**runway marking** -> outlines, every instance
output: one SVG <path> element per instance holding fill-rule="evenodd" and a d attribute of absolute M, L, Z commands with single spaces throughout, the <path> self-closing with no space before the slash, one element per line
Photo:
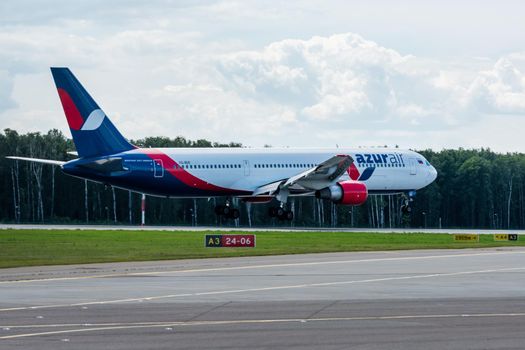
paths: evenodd
<path fill-rule="evenodd" d="M 2 326 L 5 328 L 43 328 L 66 327 L 87 327 L 74 329 L 43 332 L 39 332 L 0 336 L 0 340 L 52 335 L 74 333 L 114 330 L 127 329 L 169 327 L 206 326 L 235 325 L 233 324 L 262 324 L 285 323 L 331 322 L 352 321 L 367 321 L 425 319 L 466 318 L 517 317 L 525 317 L 525 313 L 481 313 L 479 314 L 445 314 L 423 315 L 403 315 L 381 316 L 368 316 L 346 317 L 312 318 L 271 319 L 239 320 L 198 321 L 191 321 L 185 322 L 181 321 L 169 322 L 153 322 L 90 324 L 66 324 L 48 325 Z"/>
<path fill-rule="evenodd" d="M 511 268 L 491 269 L 486 270 L 468 271 L 445 273 L 438 273 L 422 275 L 399 276 L 370 279 L 330 282 L 309 283 L 305 284 L 289 285 L 243 289 L 189 293 L 133 298 L 99 301 L 83 302 L 79 303 L 47 305 L 17 307 L 0 309 L 0 312 L 54 308 L 83 306 L 92 305 L 99 305 L 132 302 L 140 302 L 185 297 L 231 294 L 291 289 L 319 287 L 355 284 L 403 280 L 420 279 L 438 277 L 456 276 L 487 273 L 516 271 L 525 270 L 525 267 L 515 267 Z"/>
<path fill-rule="evenodd" d="M 0 281 L 0 284 L 27 283 L 38 282 L 64 281 L 103 278 L 127 276 L 157 275 L 164 274 L 187 273 L 209 272 L 224 271 L 284 267 L 309 266 L 322 265 L 375 262 L 394 261 L 417 260 L 436 259 L 466 257 L 517 254 L 525 254 L 525 250 L 521 251 L 493 252 L 458 254 L 435 255 L 427 256 L 394 257 L 390 258 L 377 258 L 349 260 L 323 261 L 295 263 L 267 264 L 263 265 L 251 265 L 227 267 L 177 270 L 157 271 L 134 272 L 130 273 L 119 273 L 95 275 L 68 277 L 46 278 L 38 279 L 16 280 Z"/>

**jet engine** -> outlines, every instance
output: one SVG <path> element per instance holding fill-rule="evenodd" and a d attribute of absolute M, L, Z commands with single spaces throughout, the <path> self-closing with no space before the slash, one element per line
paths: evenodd
<path fill-rule="evenodd" d="M 316 192 L 316 197 L 319 198 L 332 200 L 335 203 L 345 205 L 351 205 L 356 206 L 361 205 L 366 202 L 368 195 L 367 187 L 364 183 L 356 181 L 344 181 L 335 184 L 331 186 L 327 187 Z"/>

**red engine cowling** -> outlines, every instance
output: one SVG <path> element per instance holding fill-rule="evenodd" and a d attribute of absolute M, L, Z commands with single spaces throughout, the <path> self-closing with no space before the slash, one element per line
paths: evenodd
<path fill-rule="evenodd" d="M 316 197 L 325 199 L 329 199 L 338 204 L 347 205 L 351 205 L 356 206 L 361 205 L 366 202 L 368 195 L 367 187 L 364 183 L 356 181 L 344 181 L 323 189 L 316 192 Z"/>
<path fill-rule="evenodd" d="M 364 204 L 366 202 L 368 195 L 368 191 L 366 186 L 364 183 L 355 181 L 345 181 L 337 184 L 341 187 L 343 191 L 343 195 L 339 203 L 345 205 L 352 205 L 356 206 Z"/>

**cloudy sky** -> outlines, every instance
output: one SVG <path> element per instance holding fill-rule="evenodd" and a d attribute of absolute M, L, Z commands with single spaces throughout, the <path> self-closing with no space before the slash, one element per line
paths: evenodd
<path fill-rule="evenodd" d="M 68 66 L 118 127 L 130 139 L 159 135 L 173 137 L 180 135 L 193 139 L 202 138 L 223 142 L 236 141 L 255 147 L 266 145 L 308 147 L 399 145 L 404 148 L 426 149 L 489 147 L 498 151 L 525 151 L 525 1 L 446 1 L 381 1 L 126 1 L 45 1 L 3 0 L 0 4 L 0 128 L 13 128 L 21 132 L 60 129 L 69 134 L 49 70 L 49 66 Z"/>

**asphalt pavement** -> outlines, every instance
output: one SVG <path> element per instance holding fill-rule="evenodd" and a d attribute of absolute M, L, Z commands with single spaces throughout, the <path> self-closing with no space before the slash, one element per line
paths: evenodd
<path fill-rule="evenodd" d="M 236 226 L 233 221 L 222 226 L 169 226 L 147 225 L 143 226 L 137 225 L 101 225 L 95 224 L 91 225 L 51 224 L 0 224 L 0 230 L 7 229 L 57 230 L 122 230 L 139 231 L 143 230 L 150 231 L 205 231 L 222 232 L 226 231 L 249 232 L 316 232 L 322 231 L 331 232 L 359 232 L 382 233 L 438 233 L 461 234 L 465 233 L 482 234 L 493 234 L 497 233 L 508 234 L 516 234 L 525 235 L 525 230 L 502 230 L 480 229 L 451 229 L 425 228 L 421 227 L 417 228 L 359 228 L 315 227 L 295 227 L 290 224 L 283 224 L 272 226 L 250 227 Z"/>
<path fill-rule="evenodd" d="M 492 248 L 488 249 L 439 250 L 320 254 L 130 263 L 120 263 L 0 269 L 0 349 L 301 349 L 524 349 L 525 340 L 525 248 Z"/>

